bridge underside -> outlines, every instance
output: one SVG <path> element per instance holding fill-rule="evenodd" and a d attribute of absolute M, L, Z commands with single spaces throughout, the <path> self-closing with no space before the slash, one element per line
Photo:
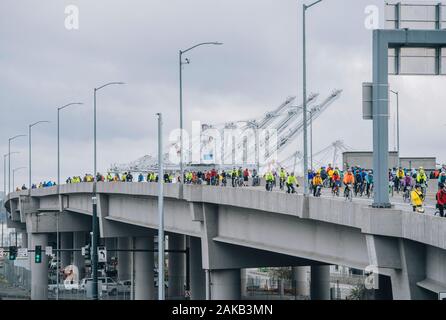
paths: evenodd
<path fill-rule="evenodd" d="M 178 186 L 166 185 L 165 214 L 165 228 L 169 236 L 168 244 L 179 250 L 189 248 L 190 260 L 187 268 L 185 260 L 172 255 L 171 272 L 185 277 L 186 268 L 191 276 L 191 285 L 194 289 L 194 299 L 221 298 L 239 299 L 243 274 L 239 271 L 248 268 L 271 267 L 295 267 L 312 266 L 313 284 L 324 283 L 327 270 L 324 266 L 339 265 L 357 269 L 378 271 L 384 278 L 373 278 L 376 284 L 381 283 L 394 299 L 432 299 L 441 291 L 446 291 L 446 242 L 441 232 L 445 226 L 442 220 L 436 220 L 436 229 L 424 243 L 418 241 L 426 231 L 416 232 L 405 222 L 413 218 L 397 210 L 378 210 L 344 202 L 325 199 L 305 199 L 299 196 L 274 195 L 252 190 L 240 190 L 237 197 L 229 199 L 234 194 L 232 189 L 209 188 L 197 186 L 185 186 L 185 191 L 177 190 Z M 56 222 L 61 233 L 86 234 L 91 230 L 91 191 L 86 184 L 71 187 L 64 186 L 64 192 L 59 196 L 57 190 L 45 190 L 46 194 L 34 195 L 21 194 L 8 200 L 7 207 L 11 214 L 7 223 L 29 234 L 33 242 L 46 242 L 48 235 L 56 232 Z M 98 213 L 101 237 L 106 239 L 117 238 L 125 248 L 149 248 L 154 248 L 154 237 L 158 226 L 156 193 L 149 184 L 117 184 L 102 186 L 98 198 Z M 141 253 L 135 259 L 135 276 L 141 279 L 153 279 L 148 263 L 154 265 L 153 256 Z M 138 288 L 136 298 L 154 298 L 154 285 L 147 285 Z M 325 285 L 315 286 L 315 293 L 328 289 Z M 258 201 L 259 195 L 269 197 L 267 201 Z M 419 216 L 427 227 L 429 219 Z M 78 242 L 79 246 L 85 245 L 85 240 Z M 39 266 L 33 265 L 36 275 Z M 130 259 L 122 253 L 122 259 Z M 223 283 L 233 283 L 229 287 Z M 284 200 L 282 204 L 275 203 Z"/>

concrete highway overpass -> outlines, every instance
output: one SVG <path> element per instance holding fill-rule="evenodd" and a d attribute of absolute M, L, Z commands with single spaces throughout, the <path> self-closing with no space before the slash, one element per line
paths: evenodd
<path fill-rule="evenodd" d="M 399 209 L 374 209 L 361 202 L 347 202 L 341 199 L 305 197 L 278 192 L 268 193 L 262 189 L 221 187 L 194 185 L 166 184 L 164 188 L 165 204 L 165 229 L 169 236 L 169 249 L 185 250 L 186 246 L 190 248 L 189 269 L 192 299 L 241 299 L 241 269 L 263 267 L 311 267 L 311 292 L 314 299 L 326 299 L 329 295 L 329 265 L 340 265 L 361 269 L 376 266 L 380 274 L 380 287 L 395 299 L 437 299 L 439 292 L 446 292 L 446 219 L 425 214 L 417 214 Z M 16 192 L 8 195 L 5 203 L 8 213 L 7 226 L 27 235 L 29 249 L 39 244 L 47 246 L 49 235 L 57 232 L 55 215 L 59 215 L 59 229 L 63 248 L 79 248 L 86 244 L 86 234 L 91 231 L 93 183 L 80 183 Z M 98 213 L 101 238 L 110 239 L 118 238 L 118 249 L 153 249 L 158 222 L 157 203 L 157 183 L 97 183 L 97 185 L 98 201 Z M 153 276 L 154 255 L 149 252 L 135 252 L 131 260 L 129 252 L 120 252 L 118 256 L 118 272 L 125 273 L 134 270 L 135 299 L 156 299 Z M 47 298 L 47 274 L 46 263 L 36 264 L 31 256 L 32 288 L 32 299 L 43 299 Z M 182 282 L 174 279 L 184 279 L 186 259 L 180 254 L 169 254 L 169 293 L 181 290 Z M 78 251 L 74 255 L 74 264 L 82 266 L 83 259 Z"/>

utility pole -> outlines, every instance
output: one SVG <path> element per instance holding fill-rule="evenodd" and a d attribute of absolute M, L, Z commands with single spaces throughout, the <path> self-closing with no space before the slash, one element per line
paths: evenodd
<path fill-rule="evenodd" d="M 158 296 L 159 300 L 165 300 L 164 285 L 164 244 L 165 246 L 164 237 L 164 215 L 163 182 L 164 171 L 163 164 L 163 148 L 162 129 L 163 123 L 162 118 L 162 114 L 158 112 L 158 162 L 159 166 L 158 177 L 158 210 L 159 218 L 158 241 Z"/>

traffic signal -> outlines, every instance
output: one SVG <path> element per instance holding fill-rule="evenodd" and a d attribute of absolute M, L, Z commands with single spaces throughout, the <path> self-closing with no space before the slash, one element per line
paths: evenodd
<path fill-rule="evenodd" d="M 85 260 L 90 260 L 91 258 L 90 250 L 90 246 L 88 245 L 82 248 L 82 255 L 84 256 Z"/>
<path fill-rule="evenodd" d="M 16 260 L 17 254 L 17 247 L 15 246 L 10 246 L 9 249 L 9 260 Z"/>
<path fill-rule="evenodd" d="M 40 245 L 36 245 L 35 248 L 35 263 L 41 263 L 42 261 L 42 247 Z"/>

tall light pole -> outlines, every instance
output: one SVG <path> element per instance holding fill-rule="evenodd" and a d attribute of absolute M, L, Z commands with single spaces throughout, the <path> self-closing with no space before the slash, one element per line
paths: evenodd
<path fill-rule="evenodd" d="M 12 181 L 13 187 L 14 189 L 15 181 L 15 172 L 20 171 L 18 170 L 26 169 L 26 167 L 20 167 L 13 169 L 13 176 Z"/>
<path fill-rule="evenodd" d="M 57 172 L 57 184 L 59 187 L 60 183 L 60 111 L 61 111 L 66 108 L 75 105 L 81 105 L 84 103 L 71 103 L 57 108 Z"/>
<path fill-rule="evenodd" d="M 165 300 L 164 285 L 164 217 L 163 180 L 164 171 L 163 164 L 163 148 L 162 129 L 163 123 L 162 118 L 162 114 L 158 112 L 158 162 L 159 166 L 158 179 L 158 208 L 159 218 L 158 241 L 158 300 Z"/>
<path fill-rule="evenodd" d="M 187 58 L 185 62 L 183 62 L 182 55 L 198 47 L 206 45 L 221 45 L 224 43 L 216 42 L 204 42 L 195 45 L 185 50 L 179 50 L 179 79 L 180 101 L 180 173 L 181 177 L 180 179 L 181 183 L 184 183 L 183 179 L 184 175 L 183 156 L 183 103 L 182 94 L 183 96 L 182 89 L 182 66 L 185 64 L 189 64 L 190 62 Z"/>
<path fill-rule="evenodd" d="M 9 152 L 11 153 L 4 154 L 4 186 L 3 191 L 4 189 L 4 196 L 5 198 L 7 194 L 6 185 L 6 157 L 10 157 L 13 154 L 19 154 L 19 152 Z M 4 234 L 3 236 L 4 228 L 4 223 L 2 219 L 1 224 L 1 247 L 3 247 L 4 242 Z M 4 201 L 6 200 L 3 200 L 2 206 L 4 206 Z"/>
<path fill-rule="evenodd" d="M 306 75 L 306 12 L 308 9 L 321 2 L 323 0 L 318 0 L 309 5 L 303 4 L 303 116 L 304 132 L 303 137 L 304 141 L 304 195 L 307 196 L 309 195 L 309 189 L 307 176 L 308 168 L 308 143 L 307 120 L 307 95 L 306 80 L 307 82 Z"/>
<path fill-rule="evenodd" d="M 316 106 L 307 111 L 308 114 L 309 112 L 310 116 L 310 150 L 311 150 L 310 154 L 311 170 L 313 170 L 313 116 L 315 112 L 320 110 L 320 106 Z M 297 106 L 293 108 L 302 109 L 303 109 L 303 106 Z M 305 178 L 305 173 L 304 176 Z"/>
<path fill-rule="evenodd" d="M 29 136 L 28 134 L 29 140 L 29 189 L 31 189 L 32 181 L 32 128 L 37 125 L 39 124 L 46 123 L 50 123 L 50 121 L 39 121 L 29 125 Z"/>
<path fill-rule="evenodd" d="M 401 166 L 400 153 L 400 137 L 399 118 L 399 92 L 397 91 L 390 90 L 390 92 L 396 95 L 397 101 L 397 143 L 398 161 L 398 168 L 402 167 Z"/>
<path fill-rule="evenodd" d="M 92 276 L 93 279 L 92 284 L 93 285 L 92 292 L 92 300 L 98 300 L 98 254 L 97 249 L 98 245 L 98 233 L 97 210 L 97 196 L 96 192 L 97 172 L 97 126 L 96 122 L 97 116 L 96 99 L 97 91 L 111 85 L 121 85 L 126 84 L 123 82 L 111 82 L 94 89 L 94 169 L 93 176 L 94 174 L 93 185 L 93 193 L 92 202 L 93 206 L 92 211 L 92 250 L 91 254 Z"/>
<path fill-rule="evenodd" d="M 9 155 L 8 160 L 8 192 L 11 192 L 11 158 Z M 16 136 L 9 138 L 8 145 L 8 153 L 10 156 L 11 152 L 11 142 L 16 139 L 20 137 L 24 137 L 27 135 L 16 135 Z"/>

